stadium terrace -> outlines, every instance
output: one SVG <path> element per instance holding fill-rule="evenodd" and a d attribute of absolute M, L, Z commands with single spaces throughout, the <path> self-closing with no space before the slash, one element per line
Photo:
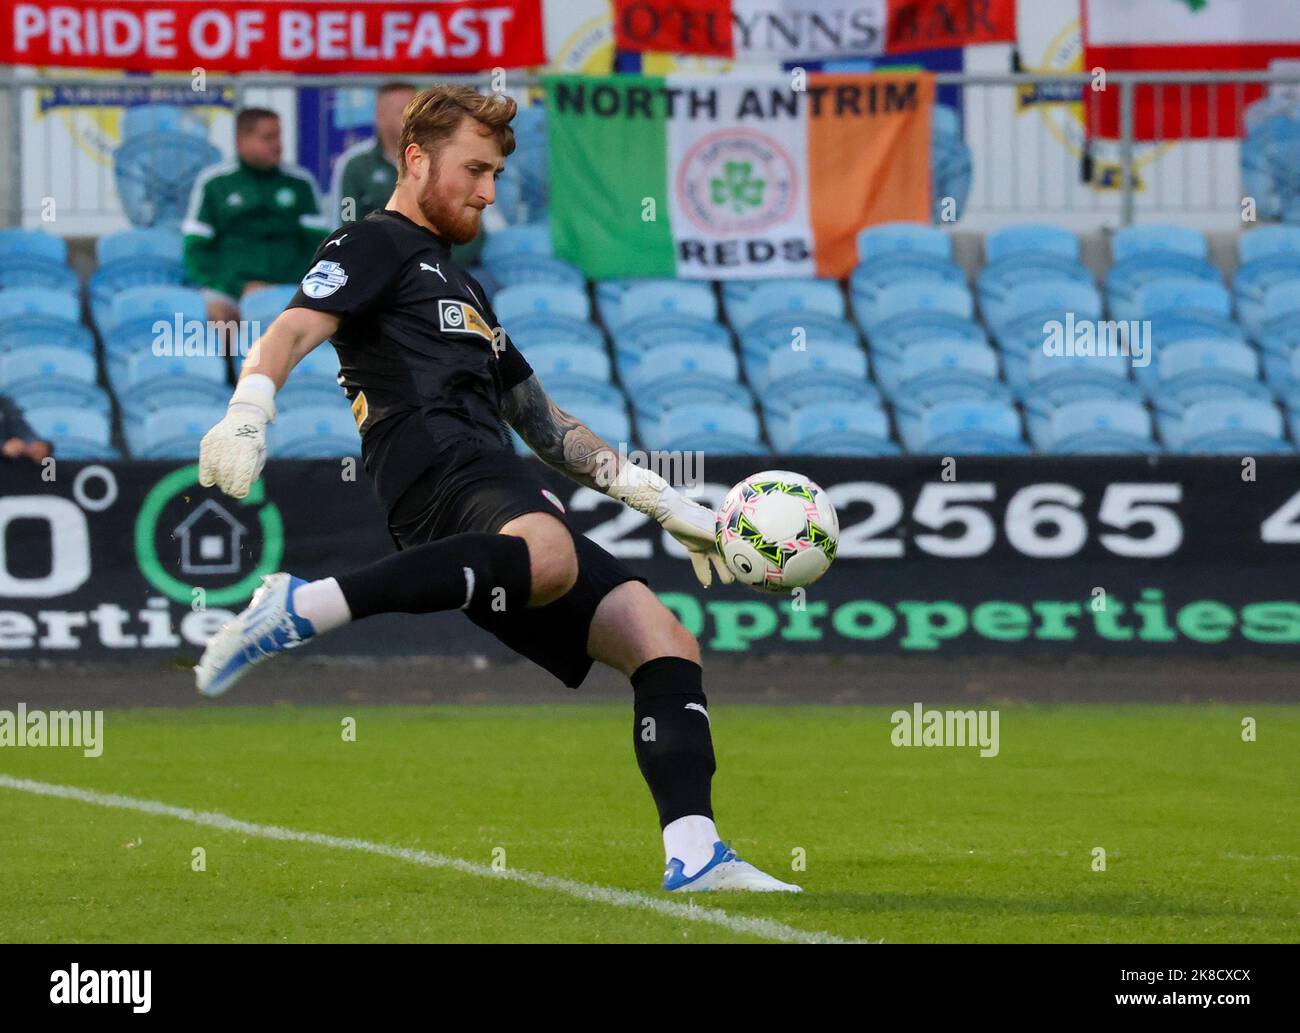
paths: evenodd
<path fill-rule="evenodd" d="M 655 119 L 685 114 L 692 118 L 762 120 L 799 116 L 807 106 L 813 116 L 867 116 L 915 110 L 918 101 L 915 82 L 821 85 L 812 80 L 804 91 L 784 86 L 750 87 L 740 92 L 733 111 L 724 111 L 718 88 L 687 86 L 633 86 L 591 85 L 576 81 L 557 84 L 555 98 L 558 113 L 589 114 L 604 118 Z"/>

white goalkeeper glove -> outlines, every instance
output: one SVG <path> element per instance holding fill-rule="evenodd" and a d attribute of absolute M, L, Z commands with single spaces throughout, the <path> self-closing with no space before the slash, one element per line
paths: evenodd
<path fill-rule="evenodd" d="M 730 584 L 736 579 L 716 549 L 715 536 L 715 515 L 712 510 L 683 496 L 655 472 L 625 461 L 608 489 L 608 494 L 631 507 L 652 517 L 671 535 L 686 548 L 697 578 L 704 588 L 711 587 L 714 568 L 723 584 Z"/>
<path fill-rule="evenodd" d="M 245 498 L 264 467 L 266 458 L 265 430 L 267 422 L 275 419 L 275 383 L 265 374 L 250 374 L 240 380 L 230 401 L 226 416 L 206 433 L 201 442 L 199 462 L 199 483 L 206 487 L 217 486 L 225 493 L 235 498 Z"/>

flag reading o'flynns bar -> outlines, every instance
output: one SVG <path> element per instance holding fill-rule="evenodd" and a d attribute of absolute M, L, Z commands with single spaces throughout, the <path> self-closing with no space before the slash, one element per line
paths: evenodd
<path fill-rule="evenodd" d="M 552 238 L 556 254 L 578 264 L 589 277 L 673 277 L 719 279 L 782 276 L 846 277 L 856 262 L 856 234 L 864 227 L 885 221 L 930 219 L 930 116 L 935 88 L 932 74 L 810 74 L 797 90 L 792 75 L 726 77 L 547 77 Z"/>

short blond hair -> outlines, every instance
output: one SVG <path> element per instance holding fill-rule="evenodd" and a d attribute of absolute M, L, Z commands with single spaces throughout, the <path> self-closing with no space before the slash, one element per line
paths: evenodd
<path fill-rule="evenodd" d="M 441 147 L 457 130 L 467 116 L 493 132 L 504 156 L 510 155 L 515 149 L 514 133 L 510 125 L 518 109 L 515 100 L 503 95 L 483 95 L 469 86 L 440 84 L 421 91 L 409 102 L 404 111 L 399 154 L 399 179 L 406 174 L 405 152 L 413 142 L 433 158 Z"/>

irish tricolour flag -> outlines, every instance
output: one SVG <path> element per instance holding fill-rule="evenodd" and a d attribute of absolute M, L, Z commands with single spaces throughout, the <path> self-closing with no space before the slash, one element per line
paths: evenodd
<path fill-rule="evenodd" d="M 777 276 L 846 276 L 857 262 L 855 239 L 861 228 L 885 221 L 930 219 L 930 117 L 934 79 L 927 74 L 811 75 L 797 85 L 789 75 L 733 79 L 694 77 L 554 77 L 547 80 L 552 234 L 556 253 L 578 264 L 589 277 L 679 277 L 718 279 Z"/>

